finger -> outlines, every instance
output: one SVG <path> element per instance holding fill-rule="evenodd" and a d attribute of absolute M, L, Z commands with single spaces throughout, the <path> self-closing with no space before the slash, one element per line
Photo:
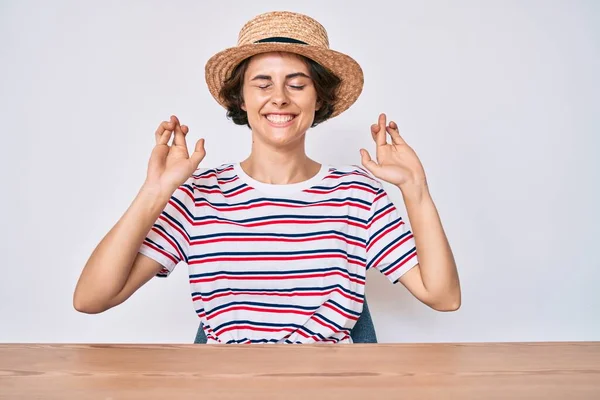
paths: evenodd
<path fill-rule="evenodd" d="M 155 132 L 155 137 L 157 144 L 161 141 L 161 139 L 165 133 L 166 132 L 172 131 L 174 128 L 174 124 L 170 121 L 163 121 L 158 127 L 156 131 Z M 168 137 L 170 137 L 170 135 L 167 136 L 167 140 L 168 142 Z"/>
<path fill-rule="evenodd" d="M 376 142 L 378 146 L 382 146 L 386 144 L 386 115 L 383 113 L 379 116 L 376 140 Z"/>
<path fill-rule="evenodd" d="M 371 132 L 373 140 L 378 144 L 379 142 L 379 135 L 381 132 L 381 127 L 380 120 L 378 120 L 378 123 L 374 124 L 371 125 Z M 385 139 L 385 134 L 384 137 Z"/>
<path fill-rule="evenodd" d="M 179 146 L 186 146 L 185 136 L 181 128 L 180 121 L 176 118 L 174 119 L 176 120 L 174 132 L 175 130 L 175 132 L 173 144 Z"/>
<path fill-rule="evenodd" d="M 377 176 L 377 173 L 381 167 L 374 161 L 372 160 L 368 151 L 364 149 L 360 149 L 361 159 L 362 165 L 374 175 Z"/>
<path fill-rule="evenodd" d="M 168 145 L 168 144 L 173 132 L 173 130 L 168 128 L 164 130 L 157 139 L 157 144 L 164 145 Z"/>
<path fill-rule="evenodd" d="M 405 142 L 401 136 L 400 136 L 397 124 L 393 121 L 391 121 L 389 126 L 386 128 L 388 133 L 390 134 L 393 143 L 398 145 L 403 144 L 405 144 Z"/>
<path fill-rule="evenodd" d="M 190 156 L 190 160 L 193 165 L 194 165 L 194 169 L 197 169 L 199 164 L 202 160 L 205 157 L 206 153 L 204 146 L 205 140 L 203 139 L 199 139 L 196 144 L 194 153 Z"/>
<path fill-rule="evenodd" d="M 371 127 L 371 134 L 374 141 L 377 142 L 377 134 L 379 131 L 379 125 L 376 124 L 372 124 Z"/>
<path fill-rule="evenodd" d="M 189 131 L 189 127 L 186 125 L 181 125 L 181 129 L 184 135 L 188 135 L 187 134 Z"/>
<path fill-rule="evenodd" d="M 172 131 L 170 130 L 165 130 L 161 137 L 158 139 L 157 144 L 164 145 L 168 145 L 171 137 L 172 135 Z"/>

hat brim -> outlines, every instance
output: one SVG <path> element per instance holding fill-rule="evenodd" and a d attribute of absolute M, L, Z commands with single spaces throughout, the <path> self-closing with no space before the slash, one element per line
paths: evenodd
<path fill-rule="evenodd" d="M 346 110 L 358 99 L 362 91 L 364 83 L 364 77 L 362 69 L 358 63 L 348 55 L 333 50 L 315 46 L 290 43 L 260 43 L 244 45 L 227 49 L 216 54 L 209 59 L 205 67 L 205 79 L 211 94 L 219 104 L 226 108 L 225 102 L 220 96 L 220 92 L 225 80 L 229 78 L 236 66 L 245 59 L 258 54 L 281 51 L 298 54 L 310 58 L 324 67 L 341 79 L 341 83 L 337 93 L 337 100 L 334 106 L 334 110 L 330 118 L 334 117 Z"/>

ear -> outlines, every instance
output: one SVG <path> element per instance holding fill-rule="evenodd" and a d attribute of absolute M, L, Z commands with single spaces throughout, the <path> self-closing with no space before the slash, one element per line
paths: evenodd
<path fill-rule="evenodd" d="M 240 107 L 243 111 L 247 112 L 247 110 L 245 104 L 246 103 L 242 103 Z"/>
<path fill-rule="evenodd" d="M 322 106 L 322 103 L 319 99 L 316 103 L 315 110 L 315 112 L 320 110 Z"/>

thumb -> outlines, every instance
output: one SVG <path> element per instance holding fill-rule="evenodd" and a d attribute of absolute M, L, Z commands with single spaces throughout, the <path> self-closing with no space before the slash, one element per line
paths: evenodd
<path fill-rule="evenodd" d="M 147 172 L 149 176 L 157 177 L 161 175 L 163 169 L 164 170 L 169 152 L 169 145 L 156 145 L 153 149 L 150 157 L 148 163 L 148 168 Z"/>
<path fill-rule="evenodd" d="M 374 175 L 377 176 L 377 171 L 379 171 L 380 167 L 376 162 L 372 160 L 368 151 L 364 149 L 360 149 L 361 159 L 362 165 Z"/>
<path fill-rule="evenodd" d="M 194 169 L 197 169 L 199 164 L 202 160 L 205 157 L 206 153 L 204 146 L 205 139 L 199 139 L 196 144 L 194 153 L 190 156 L 190 161 L 191 163 L 194 167 Z"/>

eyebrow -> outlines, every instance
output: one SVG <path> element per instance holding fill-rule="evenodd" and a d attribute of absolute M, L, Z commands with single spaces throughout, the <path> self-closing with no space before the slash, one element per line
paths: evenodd
<path fill-rule="evenodd" d="M 297 73 L 293 73 L 286 75 L 286 80 L 291 79 L 297 77 L 303 77 L 311 79 L 310 78 L 310 76 L 309 76 L 304 73 L 300 72 L 295 72 Z M 269 75 L 258 75 L 251 79 L 251 81 L 260 80 L 272 80 L 272 77 Z"/>

